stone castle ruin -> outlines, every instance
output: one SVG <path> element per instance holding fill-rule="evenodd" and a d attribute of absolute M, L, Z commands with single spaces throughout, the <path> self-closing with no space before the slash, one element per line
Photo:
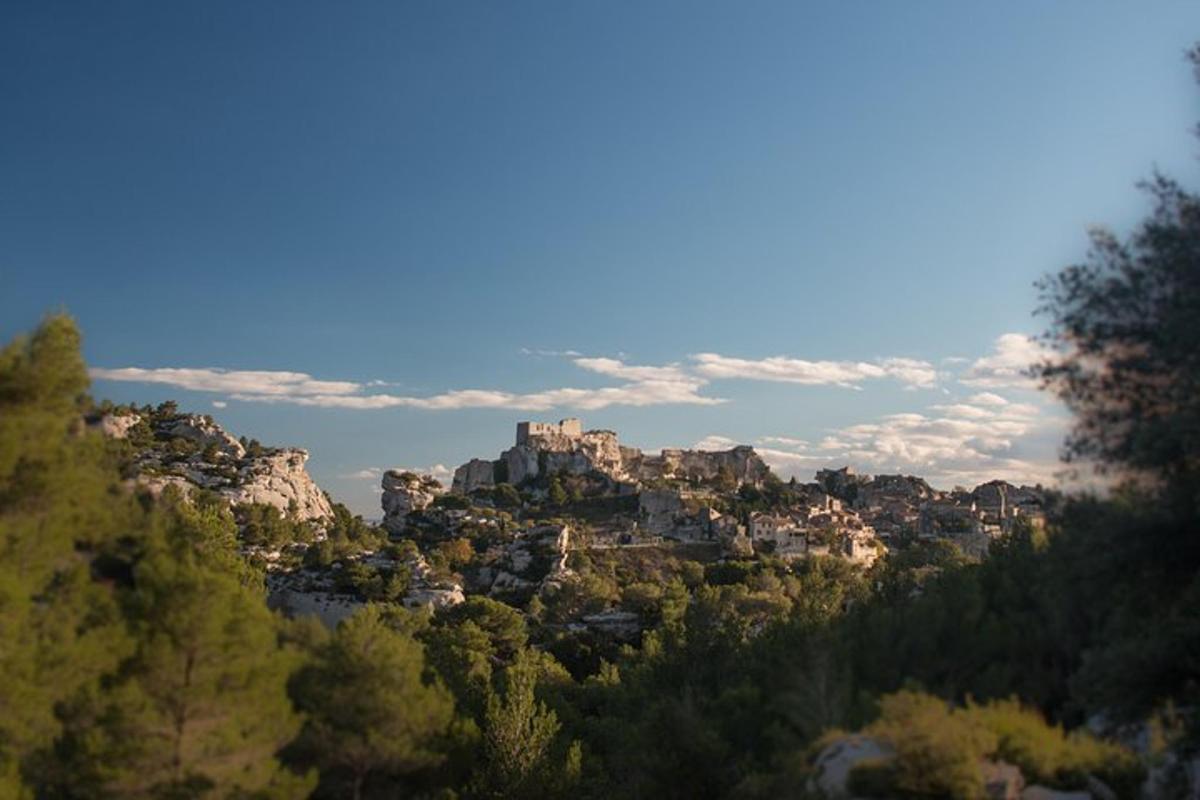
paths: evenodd
<path fill-rule="evenodd" d="M 579 418 L 566 418 L 557 423 L 522 421 L 517 424 L 515 444 L 494 461 L 475 459 L 459 467 L 454 476 L 452 491 L 465 494 L 503 482 L 516 485 L 557 473 L 597 476 L 609 480 L 616 491 L 635 491 L 644 482 L 667 478 L 712 479 L 723 469 L 732 473 L 739 483 L 760 484 L 770 471 L 751 447 L 745 446 L 718 452 L 667 449 L 656 455 L 644 455 L 640 449 L 621 445 L 615 432 L 607 430 L 585 430 Z"/>
<path fill-rule="evenodd" d="M 517 427 L 516 442 L 517 446 L 528 444 L 532 438 L 541 438 L 562 437 L 573 440 L 580 440 L 583 435 L 582 421 L 577 418 L 566 418 L 556 424 L 526 421 L 518 422 Z"/>

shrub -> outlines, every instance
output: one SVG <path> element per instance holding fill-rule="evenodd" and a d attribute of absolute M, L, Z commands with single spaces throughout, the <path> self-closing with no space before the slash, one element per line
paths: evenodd
<path fill-rule="evenodd" d="M 859 782 L 865 783 L 878 795 L 879 783 L 887 781 L 890 796 L 904 798 L 944 797 L 969 799 L 984 797 L 984 785 L 980 767 L 980 760 L 996 750 L 996 737 L 981 725 L 966 711 L 951 708 L 944 700 L 918 692 L 902 691 L 884 697 L 880 702 L 880 717 L 865 730 L 868 735 L 885 741 L 895 749 L 897 755 L 885 764 L 864 764 L 850 771 L 851 789 L 857 793 Z"/>

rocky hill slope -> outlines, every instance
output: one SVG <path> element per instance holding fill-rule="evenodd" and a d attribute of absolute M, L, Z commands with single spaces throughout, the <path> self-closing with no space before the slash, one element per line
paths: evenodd
<path fill-rule="evenodd" d="M 157 494 L 167 486 L 175 486 L 186 492 L 194 488 L 211 490 L 232 504 L 268 504 L 298 521 L 328 520 L 333 514 L 330 502 L 305 469 L 308 452 L 298 448 L 268 448 L 256 442 L 236 439 L 207 415 L 177 413 L 173 404 L 164 404 L 155 409 L 119 408 L 94 418 L 89 423 L 111 438 L 124 440 L 128 445 L 126 471 L 129 478 Z"/>

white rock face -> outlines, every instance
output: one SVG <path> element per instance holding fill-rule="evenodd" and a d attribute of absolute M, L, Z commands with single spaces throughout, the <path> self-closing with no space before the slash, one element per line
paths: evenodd
<path fill-rule="evenodd" d="M 505 463 L 507 474 L 507 482 L 512 484 L 517 485 L 528 479 L 536 477 L 539 472 L 539 452 L 534 445 L 526 444 L 513 447 L 501 454 L 501 460 Z"/>
<path fill-rule="evenodd" d="M 697 478 L 703 480 L 711 480 L 717 477 L 722 468 L 728 468 L 739 483 L 760 484 L 767 476 L 769 469 L 751 446 L 739 446 L 727 451 L 709 451 L 664 449 L 660 455 L 662 475 L 667 476 Z"/>
<path fill-rule="evenodd" d="M 452 485 L 452 491 L 459 494 L 468 494 L 480 488 L 491 488 L 494 484 L 494 468 L 492 462 L 481 459 L 473 459 L 458 468 L 454 473 Z"/>
<path fill-rule="evenodd" d="M 221 452 L 236 460 L 246 456 L 245 449 L 238 440 L 214 422 L 202 415 L 192 414 L 180 418 L 166 431 L 169 436 L 187 439 L 198 442 L 202 447 L 217 446 Z"/>
<path fill-rule="evenodd" d="M 99 430 L 106 437 L 117 439 L 123 439 L 127 438 L 129 430 L 140 422 L 142 418 L 137 414 L 116 415 L 112 414 L 105 414 L 93 427 Z"/>
<path fill-rule="evenodd" d="M 506 591 L 536 586 L 543 588 L 550 584 L 560 582 L 571 573 L 566 564 L 569 552 L 570 538 L 570 527 L 563 525 L 543 525 L 523 533 L 505 548 L 496 576 L 491 582 L 490 593 L 495 594 Z M 532 569 L 538 560 L 545 569 Z"/>
<path fill-rule="evenodd" d="M 448 588 L 427 588 L 413 589 L 404 597 L 402 602 L 404 606 L 411 609 L 423 608 L 434 610 L 453 606 L 465 602 L 466 597 L 461 586 L 456 584 Z"/>
<path fill-rule="evenodd" d="M 329 501 L 304 468 L 309 454 L 303 449 L 267 449 L 260 455 L 250 456 L 238 440 L 205 415 L 189 414 L 154 423 L 156 444 L 139 452 L 132 466 L 137 473 L 135 481 L 156 496 L 168 486 L 176 486 L 186 494 L 194 487 L 215 491 L 232 504 L 255 503 L 270 505 L 285 513 L 293 511 L 298 520 L 317 520 L 332 517 L 332 509 Z M 94 425 L 105 434 L 117 438 L 127 438 L 129 430 L 141 421 L 139 415 L 107 415 Z M 198 444 L 201 450 L 181 457 L 173 456 L 166 445 L 173 439 L 184 439 Z"/>
<path fill-rule="evenodd" d="M 406 562 L 411 574 L 411 581 L 409 589 L 402 601 L 403 606 L 414 609 L 421 608 L 432 610 L 453 606 L 465 602 L 466 596 L 461 585 L 451 582 L 438 582 L 423 555 L 417 554 Z"/>
<path fill-rule="evenodd" d="M 444 488 L 434 477 L 394 470 L 390 470 L 383 474 L 381 504 L 384 512 L 383 525 L 389 532 L 398 533 L 403 532 L 409 513 L 427 509 L 437 497 L 444 492 Z"/>
<path fill-rule="evenodd" d="M 332 509 L 329 501 L 304 468 L 309 455 L 304 449 L 280 449 L 252 460 L 238 471 L 237 484 L 217 490 L 232 503 L 259 503 L 271 505 L 286 513 L 294 505 L 295 517 L 301 520 L 313 520 L 332 517 Z"/>
<path fill-rule="evenodd" d="M 676 523 L 676 518 L 683 512 L 683 502 L 680 494 L 677 490 L 665 489 L 663 490 L 647 490 L 640 493 L 639 498 L 639 505 L 640 527 L 651 534 L 660 535 L 673 529 Z"/>
<path fill-rule="evenodd" d="M 292 588 L 284 588 L 273 591 L 268 597 L 268 606 L 292 618 L 307 616 L 315 616 L 328 628 L 336 628 L 339 623 L 360 609 L 365 607 L 365 603 L 353 597 L 321 591 L 307 592 Z"/>

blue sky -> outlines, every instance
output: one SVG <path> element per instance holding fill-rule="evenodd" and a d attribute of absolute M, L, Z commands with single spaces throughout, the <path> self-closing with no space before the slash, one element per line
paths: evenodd
<path fill-rule="evenodd" d="M 644 448 L 737 440 L 761 446 L 780 470 L 807 478 L 818 465 L 850 462 L 867 471 L 918 471 L 945 485 L 985 474 L 1048 476 L 1062 415 L 1011 376 L 1012 365 L 1035 350 L 1013 334 L 1037 333 L 1035 278 L 1084 256 L 1088 225 L 1128 229 L 1147 209 L 1133 184 L 1156 167 L 1190 182 L 1200 98 L 1181 54 L 1200 33 L 1198 3 L 326 3 L 8 3 L 0 9 L 0 326 L 4 339 L 33 326 L 48 309 L 67 308 L 82 323 L 97 395 L 142 403 L 174 398 L 242 435 L 309 448 L 318 482 L 361 513 L 376 515 L 377 469 L 455 464 L 508 446 L 516 420 L 577 415 Z"/>

